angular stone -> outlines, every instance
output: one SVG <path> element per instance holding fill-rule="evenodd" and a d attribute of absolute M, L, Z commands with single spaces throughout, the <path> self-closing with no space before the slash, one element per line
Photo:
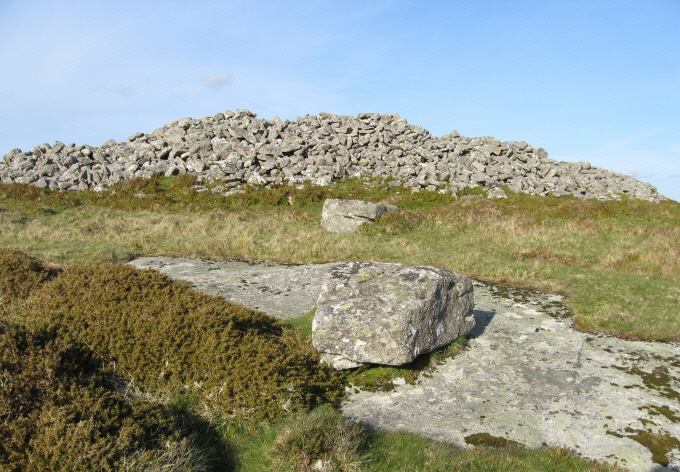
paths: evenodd
<path fill-rule="evenodd" d="M 492 199 L 503 198 L 507 198 L 507 194 L 501 188 L 497 187 L 493 187 L 488 190 L 487 194 L 488 198 Z"/>
<path fill-rule="evenodd" d="M 204 162 L 199 159 L 191 159 L 187 160 L 186 165 L 187 170 L 194 173 L 199 174 L 205 170 L 207 166 L 206 166 Z"/>
<path fill-rule="evenodd" d="M 400 264 L 367 262 L 351 262 L 337 265 L 324 275 L 312 329 L 313 344 L 317 351 L 342 357 L 354 362 L 399 365 L 410 363 L 419 355 L 441 347 L 468 333 L 475 325 L 472 309 L 474 305 L 472 281 L 469 277 L 443 269 L 425 266 L 404 267 Z"/>
<path fill-rule="evenodd" d="M 475 161 L 471 163 L 471 167 L 482 173 L 486 171 L 486 166 L 480 162 Z"/>
<path fill-rule="evenodd" d="M 323 228 L 330 232 L 337 233 L 350 233 L 354 231 L 361 225 L 365 223 L 372 223 L 378 220 L 383 213 L 391 211 L 399 211 L 398 207 L 391 205 L 370 202 L 359 200 L 333 199 L 327 199 L 324 203 L 322 213 L 322 219 L 321 224 Z"/>

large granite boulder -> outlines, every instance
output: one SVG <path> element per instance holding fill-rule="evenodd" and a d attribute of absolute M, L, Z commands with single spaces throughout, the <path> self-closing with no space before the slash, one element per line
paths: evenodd
<path fill-rule="evenodd" d="M 475 323 L 472 311 L 474 304 L 472 281 L 469 277 L 443 269 L 425 266 L 404 267 L 400 264 L 365 262 L 352 262 L 337 265 L 324 274 L 312 330 L 313 345 L 319 352 L 329 354 L 325 358 L 339 368 L 344 360 L 345 367 L 357 366 L 349 362 L 400 365 L 410 363 L 419 355 L 441 347 L 466 334 L 473 328 Z"/>
<path fill-rule="evenodd" d="M 337 233 L 349 233 L 353 232 L 361 225 L 365 223 L 372 223 L 378 220 L 383 213 L 390 211 L 399 211 L 398 207 L 391 205 L 370 202 L 359 200 L 335 199 L 327 199 L 324 203 L 322 213 L 322 219 L 321 224 L 323 228 L 330 232 Z"/>

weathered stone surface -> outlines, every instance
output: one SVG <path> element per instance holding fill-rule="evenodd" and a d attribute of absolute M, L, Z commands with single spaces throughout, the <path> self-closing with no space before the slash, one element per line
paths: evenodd
<path fill-rule="evenodd" d="M 487 193 L 488 198 L 492 199 L 501 198 L 507 198 L 507 194 L 501 189 L 497 187 L 496 187 L 489 189 Z"/>
<path fill-rule="evenodd" d="M 634 472 L 670 472 L 678 469 L 661 467 L 658 462 L 680 465 L 680 423 L 677 418 L 680 411 L 680 343 L 630 341 L 606 336 L 595 336 L 575 331 L 559 296 L 474 282 L 477 325 L 469 335 L 469 349 L 422 377 L 414 384 L 397 385 L 389 392 L 354 391 L 341 409 L 345 416 L 376 429 L 409 432 L 468 448 L 470 436 L 482 434 L 517 442 L 529 448 L 565 446 L 580 456 L 618 464 Z"/>
<path fill-rule="evenodd" d="M 38 145 L 31 151 L 11 150 L 0 163 L 0 179 L 3 183 L 20 182 L 62 190 L 104 187 L 128 178 L 195 173 L 199 180 L 231 182 L 235 185 L 271 186 L 286 183 L 296 185 L 306 181 L 322 186 L 346 177 L 378 177 L 404 185 L 416 191 L 421 189 L 458 192 L 470 187 L 509 188 L 514 191 L 540 195 L 571 195 L 585 199 L 620 199 L 621 195 L 653 201 L 664 200 L 653 186 L 630 177 L 593 167 L 587 162 L 571 163 L 553 161 L 542 148 L 535 149 L 525 142 L 502 142 L 489 136 L 468 138 L 455 131 L 438 139 L 422 127 L 410 125 L 398 115 L 362 113 L 355 117 L 322 113 L 317 116 L 307 115 L 292 121 L 278 119 L 264 120 L 247 110 L 236 110 L 197 119 L 185 118 L 168 124 L 148 134 L 134 133 L 126 143 L 110 140 L 98 147 L 59 143 Z"/>
<path fill-rule="evenodd" d="M 400 264 L 365 262 L 350 262 L 335 266 L 324 275 L 312 329 L 312 341 L 318 352 L 340 355 L 354 362 L 399 365 L 411 362 L 419 355 L 445 345 L 462 335 L 467 334 L 475 325 L 472 309 L 474 304 L 472 283 L 469 277 L 443 269 L 424 266 L 404 267 Z"/>
<path fill-rule="evenodd" d="M 299 317 L 312 310 L 315 306 L 321 286 L 322 275 L 338 263 L 303 265 L 284 265 L 265 262 L 211 260 L 190 258 L 142 257 L 129 263 L 139 268 L 155 269 L 173 278 L 188 282 L 197 289 L 210 294 L 263 311 L 272 316 L 285 320 Z"/>
<path fill-rule="evenodd" d="M 595 336 L 574 331 L 560 296 L 474 282 L 476 326 L 471 333 L 468 349 L 421 377 L 415 385 L 398 378 L 393 381 L 394 390 L 387 392 L 352 391 L 342 408 L 343 415 L 377 429 L 405 431 L 466 447 L 468 436 L 484 433 L 519 443 L 531 448 L 546 445 L 569 448 L 581 456 L 622 465 L 634 472 L 660 472 L 673 469 L 655 465 L 650 447 L 676 469 L 680 466 L 680 451 L 672 443 L 680 440 L 680 423 L 677 419 L 680 409 L 680 343 L 632 341 L 603 336 Z M 152 257 L 132 262 L 137 266 L 157 268 L 172 277 L 190 282 L 197 288 L 286 319 L 303 315 L 315 304 L 308 294 L 320 291 L 322 274 L 335 264 L 319 266 L 298 266 L 182 258 Z M 643 445 L 638 439 L 657 437 L 660 441 Z"/>
<path fill-rule="evenodd" d="M 337 233 L 348 233 L 353 232 L 361 225 L 365 223 L 372 223 L 378 220 L 383 213 L 391 211 L 399 211 L 398 207 L 391 205 L 370 202 L 359 200 L 333 199 L 328 199 L 324 201 L 321 224 L 323 228 L 330 232 Z"/>
<path fill-rule="evenodd" d="M 334 354 L 330 354 L 324 353 L 320 355 L 320 362 L 323 363 L 332 365 L 336 370 L 344 370 L 356 368 L 360 367 L 364 364 L 357 362 L 353 361 L 342 355 Z"/>

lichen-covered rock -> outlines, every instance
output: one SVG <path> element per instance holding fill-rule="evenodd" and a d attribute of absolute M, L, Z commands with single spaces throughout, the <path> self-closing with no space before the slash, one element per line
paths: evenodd
<path fill-rule="evenodd" d="M 469 277 L 443 269 L 425 266 L 404 267 L 400 264 L 365 262 L 350 262 L 335 266 L 324 275 L 312 329 L 312 338 L 314 346 L 319 352 L 338 355 L 355 362 L 394 365 L 402 365 L 411 362 L 419 355 L 445 345 L 471 330 L 475 323 L 472 311 L 474 303 L 472 282 Z"/>
<path fill-rule="evenodd" d="M 503 198 L 507 198 L 507 194 L 500 188 L 496 187 L 493 187 L 488 190 L 487 194 L 488 198 L 493 199 Z"/>
<path fill-rule="evenodd" d="M 350 233 L 355 231 L 361 225 L 365 223 L 372 223 L 378 220 L 383 213 L 391 211 L 399 211 L 398 207 L 391 205 L 370 202 L 359 200 L 333 199 L 328 199 L 324 201 L 321 224 L 323 228 L 330 232 L 337 233 Z"/>

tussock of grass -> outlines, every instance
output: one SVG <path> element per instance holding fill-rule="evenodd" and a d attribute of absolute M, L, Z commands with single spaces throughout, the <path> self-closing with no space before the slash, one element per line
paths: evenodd
<path fill-rule="evenodd" d="M 322 470 L 330 472 L 353 472 L 361 470 L 362 451 L 365 447 L 366 434 L 363 428 L 343 418 L 341 414 L 329 407 L 320 407 L 308 413 L 302 414 L 288 421 L 275 438 L 270 452 L 275 470 L 284 470 L 303 471 Z"/>
<path fill-rule="evenodd" d="M 408 433 L 367 430 L 360 425 L 347 423 L 337 412 L 327 410 L 319 412 L 314 411 L 285 419 L 279 423 L 264 425 L 260 424 L 250 428 L 229 427 L 229 436 L 235 439 L 240 459 L 238 466 L 242 472 L 279 471 L 299 471 L 312 470 L 309 466 L 317 465 L 318 470 L 355 470 L 365 472 L 393 472 L 397 471 L 422 472 L 505 472 L 509 471 L 600 472 L 624 472 L 624 468 L 581 458 L 565 448 L 546 448 L 530 449 L 511 446 L 507 447 L 501 442 L 496 442 L 496 447 L 485 445 L 463 449 L 450 444 L 430 440 L 424 437 Z M 326 457 L 331 457 L 338 451 L 352 451 L 347 460 L 333 462 L 335 468 L 331 468 L 331 461 L 319 463 L 320 453 L 312 453 L 326 448 Z M 346 443 L 347 437 L 354 437 L 353 444 Z M 290 449 L 280 447 L 285 443 Z M 330 469 L 320 469 L 324 464 Z"/>
<path fill-rule="evenodd" d="M 274 418 L 292 411 L 339 400 L 343 389 L 333 371 L 317 363 L 313 348 L 276 320 L 260 312 L 194 291 L 155 271 L 138 269 L 124 265 L 104 264 L 68 268 L 59 277 L 32 293 L 25 310 L 26 323 L 32 326 L 58 326 L 63 336 L 83 342 L 115 364 L 118 371 L 140 388 L 155 391 L 185 390 L 199 396 L 206 408 L 228 416 L 255 418 Z"/>
<path fill-rule="evenodd" d="M 515 471 L 592 472 L 622 472 L 626 470 L 613 465 L 586 460 L 578 457 L 566 449 L 543 448 L 535 450 L 513 447 L 494 447 L 483 446 L 470 449 L 459 449 L 449 444 L 432 441 L 407 433 L 372 432 L 368 439 L 368 448 L 369 454 L 362 470 L 373 472 L 403 471 L 428 472 L 450 471 L 455 472 L 476 472 L 480 471 L 495 472 Z"/>

